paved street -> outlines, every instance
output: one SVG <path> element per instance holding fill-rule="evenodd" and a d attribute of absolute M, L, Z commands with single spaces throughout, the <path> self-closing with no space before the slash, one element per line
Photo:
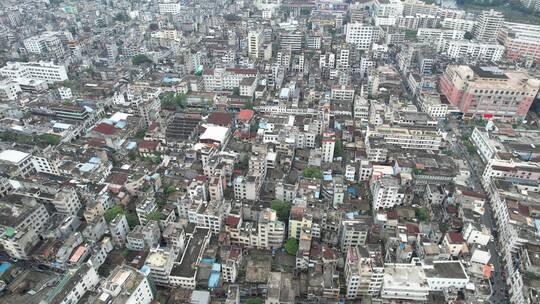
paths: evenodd
<path fill-rule="evenodd" d="M 464 134 L 462 130 L 464 125 L 460 122 L 451 121 L 449 125 L 451 128 L 451 134 L 456 134 L 458 140 L 453 143 L 453 150 L 467 162 L 471 175 L 469 180 L 471 188 L 475 191 L 480 192 L 484 191 L 480 181 L 484 168 L 484 166 L 478 155 L 471 155 L 462 144 L 461 139 Z M 494 265 L 495 271 L 491 280 L 492 286 L 492 295 L 490 298 L 490 303 L 507 303 L 506 296 L 506 286 L 503 280 L 502 275 L 501 257 L 500 257 L 496 242 L 489 242 L 488 246 L 487 246 L 491 254 L 491 258 L 490 263 Z M 492 235 L 497 228 L 489 202 L 487 202 L 484 214 L 482 218 L 482 224 L 492 230 Z"/>

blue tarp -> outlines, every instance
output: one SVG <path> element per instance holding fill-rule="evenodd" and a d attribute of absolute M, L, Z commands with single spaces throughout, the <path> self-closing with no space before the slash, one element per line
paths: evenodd
<path fill-rule="evenodd" d="M 84 172 L 88 172 L 93 170 L 96 166 L 95 164 L 90 163 L 86 163 L 82 165 L 79 169 L 80 171 Z"/>
<path fill-rule="evenodd" d="M 94 164 L 99 164 L 101 161 L 102 160 L 98 157 L 93 157 L 87 162 Z"/>
<path fill-rule="evenodd" d="M 209 258 L 203 258 L 202 260 L 201 258 L 201 263 L 206 264 L 213 264 L 215 261 L 215 259 Z"/>
<path fill-rule="evenodd" d="M 347 188 L 347 192 L 348 192 L 353 196 L 356 198 L 357 196 L 357 192 L 355 187 L 349 187 Z"/>
<path fill-rule="evenodd" d="M 131 150 L 136 148 L 137 144 L 136 142 L 129 142 L 126 147 L 126 149 Z"/>
<path fill-rule="evenodd" d="M 4 272 L 5 272 L 9 269 L 12 264 L 8 262 L 2 262 L 4 263 L 0 264 L 0 276 L 4 274 Z"/>
<path fill-rule="evenodd" d="M 221 264 L 217 263 L 214 263 L 212 267 L 212 272 L 220 272 L 221 270 Z"/>
<path fill-rule="evenodd" d="M 211 274 L 209 278 L 208 284 L 209 288 L 214 288 L 218 286 L 219 281 L 220 277 L 220 273 L 214 273 L 216 272 L 212 273 Z"/>
<path fill-rule="evenodd" d="M 121 121 L 117 122 L 115 126 L 118 128 L 123 129 L 127 126 L 127 125 L 126 121 Z"/>
<path fill-rule="evenodd" d="M 323 177 L 324 181 L 331 181 L 332 179 L 332 175 L 324 175 Z"/>

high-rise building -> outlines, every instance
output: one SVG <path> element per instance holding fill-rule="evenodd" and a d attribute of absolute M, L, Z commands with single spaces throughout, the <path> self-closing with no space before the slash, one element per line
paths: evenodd
<path fill-rule="evenodd" d="M 327 163 L 331 163 L 333 161 L 335 144 L 336 141 L 334 132 L 325 132 L 323 133 L 322 146 L 322 161 Z"/>
<path fill-rule="evenodd" d="M 254 58 L 259 58 L 259 55 L 262 42 L 263 34 L 262 36 L 262 31 L 258 30 L 250 30 L 248 34 L 248 53 L 249 57 Z"/>
<path fill-rule="evenodd" d="M 474 38 L 481 41 L 496 41 L 500 29 L 504 21 L 504 15 L 500 12 L 499 12 L 492 9 L 488 11 L 483 11 L 478 18 L 478 22 L 474 28 L 473 31 Z"/>
<path fill-rule="evenodd" d="M 520 23 L 515 23 L 505 22 L 502 27 L 499 37 L 499 41 L 506 47 L 506 56 L 512 59 L 531 59 L 536 62 L 540 62 L 540 25 L 535 25 Z"/>
<path fill-rule="evenodd" d="M 503 71 L 498 68 L 480 67 L 461 65 L 459 66 L 449 65 L 438 83 L 442 94 L 444 94 L 451 104 L 458 107 L 464 114 L 471 117 L 475 116 L 496 117 L 503 120 L 511 120 L 525 117 L 540 88 L 540 80 L 529 77 L 527 73 L 523 71 Z"/>
<path fill-rule="evenodd" d="M 369 50 L 375 38 L 375 30 L 373 26 L 367 25 L 360 23 L 351 23 L 346 26 L 346 41 L 347 43 L 355 45 L 357 49 L 364 50 Z"/>

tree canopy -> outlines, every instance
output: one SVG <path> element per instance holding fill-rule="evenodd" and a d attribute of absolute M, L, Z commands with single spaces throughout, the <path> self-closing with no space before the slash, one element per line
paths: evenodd
<path fill-rule="evenodd" d="M 278 219 L 283 222 L 287 222 L 288 221 L 291 208 L 291 204 L 278 199 L 274 199 L 271 203 L 271 209 L 275 210 L 277 215 Z"/>
<path fill-rule="evenodd" d="M 296 256 L 297 250 L 298 252 L 299 245 L 297 240 L 293 238 L 291 238 L 287 240 L 284 246 L 285 250 L 289 255 Z"/>
<path fill-rule="evenodd" d="M 132 59 L 132 63 L 135 65 L 139 65 L 147 63 L 152 63 L 152 60 L 145 55 L 143 54 L 137 54 L 139 55 L 135 55 Z"/>
<path fill-rule="evenodd" d="M 319 179 L 323 177 L 323 173 L 322 170 L 319 169 L 314 167 L 307 167 L 301 173 L 303 177 L 308 178 L 315 178 Z"/>
<path fill-rule="evenodd" d="M 108 222 L 112 221 L 118 214 L 122 214 L 123 213 L 123 209 L 122 207 L 117 205 L 118 206 L 113 207 L 105 212 L 104 215 L 105 220 Z"/>
<path fill-rule="evenodd" d="M 168 92 L 164 92 L 158 97 L 160 98 L 162 107 L 176 107 L 185 108 L 187 105 L 187 95 L 183 93 Z"/>
<path fill-rule="evenodd" d="M 343 143 L 341 139 L 336 139 L 334 149 L 334 157 L 342 157 L 344 152 Z"/>

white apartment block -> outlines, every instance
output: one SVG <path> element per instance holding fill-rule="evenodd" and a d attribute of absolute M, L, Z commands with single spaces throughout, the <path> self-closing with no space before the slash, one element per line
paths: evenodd
<path fill-rule="evenodd" d="M 413 263 L 409 264 L 386 264 L 384 268 L 383 285 L 382 283 L 381 295 L 382 299 L 388 301 L 396 301 L 403 300 L 413 302 L 421 302 L 426 301 L 430 290 L 425 273 L 421 266 L 420 267 Z"/>
<path fill-rule="evenodd" d="M 127 236 L 130 230 L 125 214 L 122 213 L 117 215 L 109 224 L 109 228 L 112 238 L 113 242 L 116 246 L 123 247 L 127 240 Z"/>
<path fill-rule="evenodd" d="M 393 127 L 381 125 L 381 126 L 370 127 L 367 131 L 366 139 L 369 139 L 370 137 L 381 138 L 388 144 L 406 149 L 431 150 L 438 150 L 442 144 L 442 133 L 434 128 L 419 128 L 411 127 L 407 128 L 403 127 Z"/>
<path fill-rule="evenodd" d="M 166 287 L 170 286 L 170 282 L 169 277 L 175 260 L 177 256 L 176 253 L 168 248 L 151 248 L 145 262 L 145 266 L 150 269 L 150 276 L 156 285 Z"/>
<path fill-rule="evenodd" d="M 470 137 L 471 141 L 475 146 L 477 148 L 477 152 L 485 163 L 487 163 L 492 159 L 498 159 L 497 152 L 503 150 L 504 148 L 502 144 L 495 140 L 491 139 L 489 133 L 484 130 L 475 127 Z"/>
<path fill-rule="evenodd" d="M 60 33 L 56 32 L 44 32 L 42 34 L 25 39 L 23 42 L 25 49 L 30 53 L 41 54 L 45 52 L 53 53 L 57 56 L 61 56 L 64 52 L 64 51 L 60 37 Z"/>
<path fill-rule="evenodd" d="M 444 29 L 448 29 L 461 31 L 468 32 L 472 32 L 475 25 L 476 25 L 477 21 L 473 20 L 464 19 L 456 18 L 444 18 L 440 23 L 441 27 Z"/>
<path fill-rule="evenodd" d="M 255 59 L 259 57 L 260 52 L 262 44 L 263 36 L 263 32 L 260 30 L 250 30 L 247 37 L 248 41 L 248 56 Z"/>
<path fill-rule="evenodd" d="M 61 65 L 55 65 L 51 62 L 8 62 L 5 67 L 0 68 L 0 75 L 6 77 L 17 79 L 18 78 L 25 78 L 35 80 L 41 80 L 50 83 L 63 81 L 68 79 L 66 67 Z"/>
<path fill-rule="evenodd" d="M 109 300 L 113 303 L 120 302 L 127 304 L 150 304 L 154 298 L 152 288 L 148 279 L 145 274 L 134 268 L 127 265 L 122 265 L 116 267 L 101 286 L 101 290 L 102 292 L 99 298 L 104 303 L 110 303 Z"/>
<path fill-rule="evenodd" d="M 0 199 L 0 232 L 9 228 L 15 231 L 22 231 L 26 228 L 31 228 L 36 234 L 40 234 L 45 227 L 45 225 L 49 218 L 49 214 L 43 204 L 37 202 L 36 199 L 15 194 L 13 195 L 7 195 Z"/>
<path fill-rule="evenodd" d="M 188 222 L 193 223 L 198 227 L 209 229 L 212 233 L 216 234 L 220 232 L 222 225 L 224 216 L 228 214 L 229 210 L 228 205 L 222 201 L 213 201 L 209 202 L 205 202 L 193 203 L 188 212 Z"/>
<path fill-rule="evenodd" d="M 346 41 L 347 43 L 355 45 L 357 49 L 362 50 L 370 50 L 371 46 L 375 40 L 375 28 L 369 25 L 365 25 L 361 23 L 349 23 L 346 27 Z"/>
<path fill-rule="evenodd" d="M 446 117 L 448 113 L 448 105 L 441 103 L 440 96 L 438 95 L 419 95 L 418 102 L 422 111 L 428 114 L 432 118 L 437 119 L 441 119 Z"/>
<path fill-rule="evenodd" d="M 33 164 L 31 154 L 19 151 L 13 150 L 5 150 L 0 153 L 0 163 L 5 163 L 14 166 L 16 169 L 15 175 L 23 177 L 27 177 L 35 172 L 35 168 Z"/>
<path fill-rule="evenodd" d="M 94 267 L 88 263 L 84 263 L 75 271 L 71 270 L 64 274 L 63 278 L 59 280 L 48 295 L 49 303 L 58 303 L 62 304 L 71 303 L 78 303 L 88 291 L 93 291 L 101 280 Z"/>
<path fill-rule="evenodd" d="M 75 190 L 76 189 L 64 188 L 57 193 L 52 201 L 52 203 L 57 211 L 64 214 L 72 215 L 76 215 L 82 206 L 81 202 Z"/>
<path fill-rule="evenodd" d="M 6 79 L 4 80 L 0 80 L 0 100 L 16 100 L 17 98 L 18 93 L 22 91 L 20 86 L 17 82 L 10 79 Z"/>
<path fill-rule="evenodd" d="M 243 199 L 252 201 L 256 201 L 259 197 L 260 181 L 258 177 L 254 176 L 238 176 L 234 181 L 234 192 L 235 198 L 240 200 Z"/>
<path fill-rule="evenodd" d="M 506 48 L 501 45 L 491 43 L 487 43 L 465 40 L 445 40 L 440 50 L 449 57 L 453 59 L 466 58 L 475 59 L 485 61 L 489 61 L 496 62 L 500 60 L 504 54 Z"/>
<path fill-rule="evenodd" d="M 246 78 L 257 78 L 258 74 L 257 69 L 245 68 L 216 68 L 216 69 L 203 72 L 203 80 L 206 91 L 232 90 L 235 88 L 239 88 L 242 81 Z"/>
<path fill-rule="evenodd" d="M 12 257 L 18 259 L 28 259 L 29 250 L 39 241 L 39 238 L 35 231 L 30 226 L 24 227 L 26 228 L 16 230 L 9 228 L 5 229 L 4 233 L 0 237 L 0 243 L 7 254 Z"/>
<path fill-rule="evenodd" d="M 374 1 L 374 5 L 375 15 L 378 17 L 395 17 L 402 16 L 404 11 L 404 7 L 402 2 L 400 1 L 402 0 L 376 0 Z"/>
<path fill-rule="evenodd" d="M 331 98 L 337 100 L 342 100 L 353 101 L 354 99 L 355 91 L 353 87 L 351 86 L 347 86 L 343 85 L 341 86 L 336 86 L 332 87 L 331 92 Z"/>
<path fill-rule="evenodd" d="M 500 12 L 499 12 L 492 9 L 488 11 L 486 10 L 479 15 L 477 23 L 473 29 L 473 34 L 474 38 L 480 41 L 492 42 L 497 40 L 499 32 L 501 28 L 504 21 L 504 15 Z"/>
<path fill-rule="evenodd" d="M 176 1 L 166 0 L 161 3 L 158 4 L 159 12 L 162 14 L 179 14 L 181 11 L 181 6 L 180 1 Z"/>
<path fill-rule="evenodd" d="M 334 132 L 325 132 L 323 133 L 322 144 L 322 161 L 326 163 L 330 163 L 333 162 L 334 156 L 334 152 L 336 140 Z"/>
<path fill-rule="evenodd" d="M 378 210 L 380 208 L 391 208 L 397 205 L 402 204 L 405 195 L 400 183 L 399 179 L 395 177 L 381 177 L 373 181 L 371 185 L 373 198 L 372 205 L 374 210 Z"/>
<path fill-rule="evenodd" d="M 369 295 L 372 296 L 378 296 L 382 286 L 382 280 L 384 276 L 384 267 L 380 258 L 369 256 L 368 252 L 362 253 L 365 248 L 356 247 L 348 249 L 345 270 L 346 294 L 346 298 L 350 300 L 361 298 Z"/>

